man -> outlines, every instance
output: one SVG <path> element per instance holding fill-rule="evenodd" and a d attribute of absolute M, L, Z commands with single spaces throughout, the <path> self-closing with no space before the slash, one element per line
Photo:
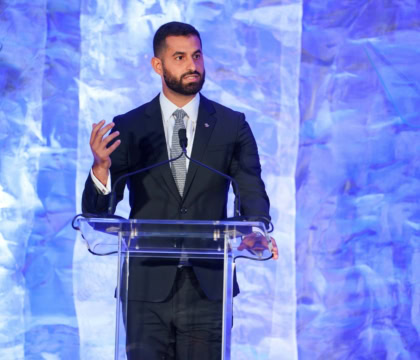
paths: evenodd
<path fill-rule="evenodd" d="M 176 21 L 160 26 L 153 40 L 154 54 L 151 63 L 154 70 L 162 79 L 162 92 L 153 100 L 123 115 L 118 116 L 108 125 L 103 121 L 93 125 L 90 144 L 95 160 L 83 192 L 82 206 L 85 213 L 106 212 L 111 185 L 122 175 L 178 156 L 180 152 L 178 130 L 185 127 L 188 140 L 187 152 L 192 158 L 233 177 L 239 185 L 242 214 L 254 220 L 269 221 L 269 201 L 260 175 L 261 171 L 256 143 L 244 115 L 207 99 L 199 93 L 205 81 L 204 62 L 200 35 L 194 27 Z M 129 359 L 202 359 L 219 359 L 221 351 L 221 311 L 223 264 L 219 261 L 209 261 L 189 259 L 163 260 L 133 258 L 129 266 L 127 333 L 127 354 Z M 177 161 L 131 177 L 127 181 L 130 194 L 131 218 L 189 220 L 217 220 L 226 218 L 227 196 L 230 184 L 226 179 L 183 158 Z M 121 181 L 117 187 L 117 201 L 122 199 L 126 181 Z M 273 256 L 277 259 L 277 251 L 274 247 Z M 234 294 L 240 292 L 235 285 Z M 112 129 L 110 136 L 105 134 Z"/>

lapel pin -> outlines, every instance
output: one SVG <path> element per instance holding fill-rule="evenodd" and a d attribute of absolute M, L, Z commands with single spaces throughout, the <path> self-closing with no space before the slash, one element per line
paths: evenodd
<path fill-rule="evenodd" d="M 204 125 L 207 129 L 210 125 L 208 123 L 205 123 Z"/>

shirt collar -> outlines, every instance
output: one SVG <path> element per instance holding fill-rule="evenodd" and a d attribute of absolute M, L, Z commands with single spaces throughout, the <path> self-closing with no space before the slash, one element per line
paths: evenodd
<path fill-rule="evenodd" d="M 159 98 L 163 119 L 166 122 L 168 122 L 170 118 L 178 107 L 174 104 L 165 96 L 163 92 L 161 92 Z M 181 108 L 187 113 L 189 120 L 195 123 L 197 120 L 200 101 L 200 97 L 197 93 L 196 96 L 188 103 Z"/>

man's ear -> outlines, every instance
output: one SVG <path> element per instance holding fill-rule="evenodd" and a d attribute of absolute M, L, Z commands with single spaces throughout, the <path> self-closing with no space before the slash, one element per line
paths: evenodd
<path fill-rule="evenodd" d="M 161 75 L 163 74 L 162 63 L 161 59 L 160 59 L 157 57 L 152 57 L 151 62 L 151 64 L 154 70 L 157 74 Z"/>

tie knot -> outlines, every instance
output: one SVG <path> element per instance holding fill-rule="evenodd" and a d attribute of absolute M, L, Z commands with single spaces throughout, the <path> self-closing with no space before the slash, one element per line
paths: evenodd
<path fill-rule="evenodd" d="M 173 114 L 174 117 L 176 121 L 183 121 L 184 117 L 187 116 L 186 112 L 182 109 L 177 109 Z"/>

